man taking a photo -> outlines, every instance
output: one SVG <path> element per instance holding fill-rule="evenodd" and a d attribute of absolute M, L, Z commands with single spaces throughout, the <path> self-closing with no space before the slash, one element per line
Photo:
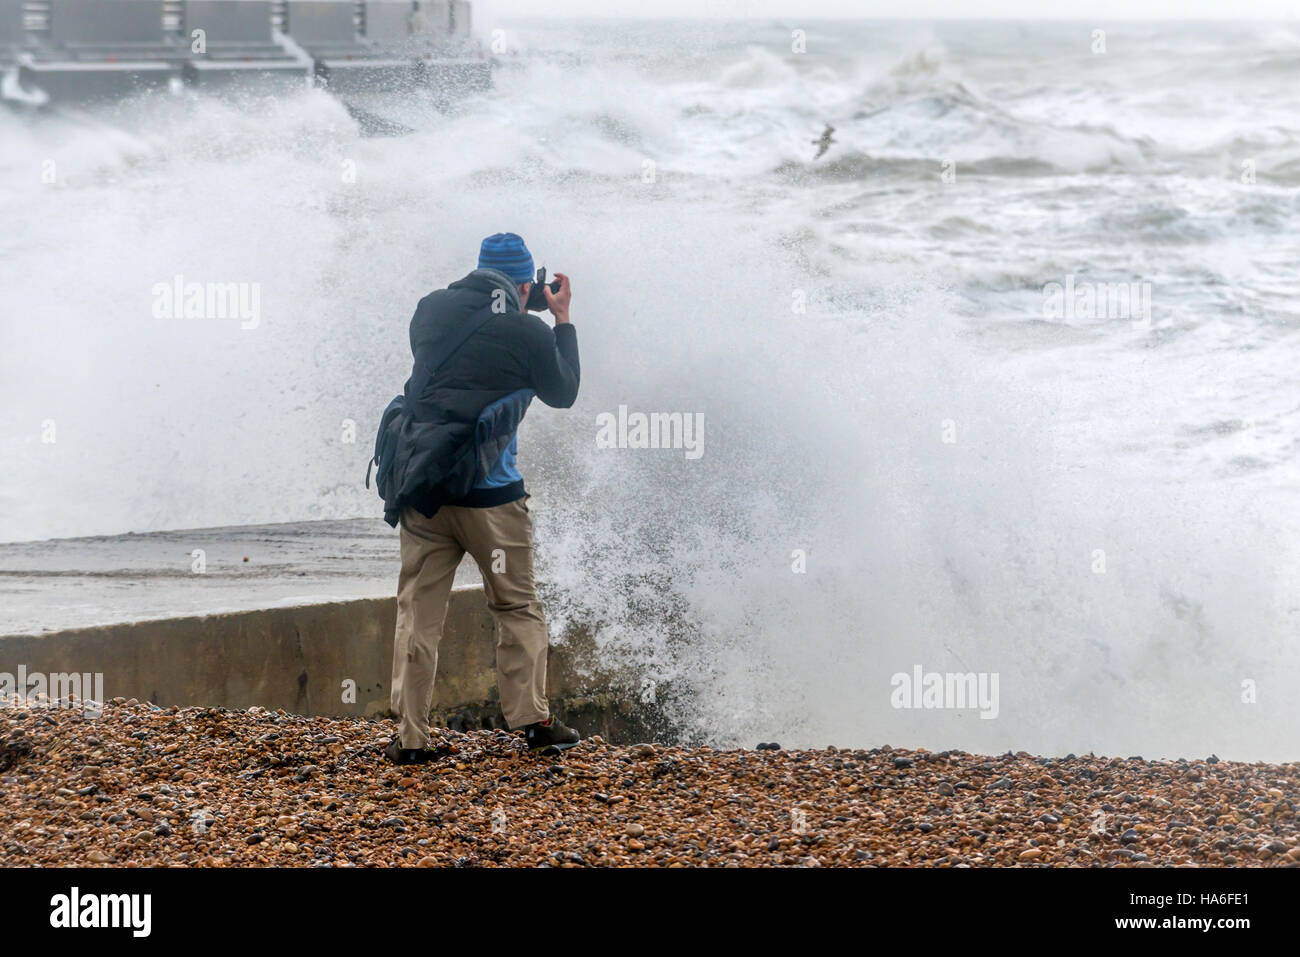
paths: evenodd
<path fill-rule="evenodd" d="M 577 744 L 580 736 L 551 715 L 546 697 L 548 629 L 534 583 L 532 526 L 523 479 L 516 465 L 517 429 L 533 396 L 556 409 L 572 407 L 580 385 L 577 334 L 568 317 L 571 294 L 568 276 L 557 273 L 558 292 L 543 284 L 544 306 L 535 295 L 532 308 L 552 311 L 555 329 L 527 311 L 534 288 L 534 260 L 520 236 L 500 232 L 481 241 L 477 270 L 420 300 L 409 328 L 415 367 L 402 395 L 385 414 L 376 453 L 387 521 L 400 525 L 401 560 L 390 707 L 399 719 L 399 732 L 385 753 L 396 764 L 422 763 L 438 756 L 429 746 L 428 720 L 444 618 L 457 566 L 467 551 L 480 569 L 488 604 L 498 626 L 497 665 L 501 707 L 510 729 L 523 729 L 530 750 L 563 749 Z"/>

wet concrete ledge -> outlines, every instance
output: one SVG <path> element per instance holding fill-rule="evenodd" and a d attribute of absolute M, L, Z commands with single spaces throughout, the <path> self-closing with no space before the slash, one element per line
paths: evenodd
<path fill-rule="evenodd" d="M 305 715 L 340 716 L 380 716 L 388 714 L 396 598 L 369 598 L 72 629 L 43 634 L 0 637 L 0 672 L 16 676 L 21 665 L 28 674 L 102 674 L 105 698 L 134 698 L 160 705 L 279 709 Z M 430 722 L 458 730 L 504 727 L 496 688 L 495 649 L 497 629 L 480 586 L 453 590 L 439 650 L 439 666 Z M 595 678 L 576 668 L 582 636 L 550 650 L 547 692 L 556 714 L 586 734 L 600 734 L 610 741 L 648 740 L 652 717 L 608 675 Z"/>

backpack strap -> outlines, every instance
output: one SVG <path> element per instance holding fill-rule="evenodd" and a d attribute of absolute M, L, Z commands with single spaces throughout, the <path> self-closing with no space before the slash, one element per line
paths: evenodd
<path fill-rule="evenodd" d="M 495 314 L 489 306 L 483 310 L 481 315 L 476 314 L 465 321 L 436 345 L 415 356 L 415 368 L 404 393 L 393 400 L 382 418 L 376 441 L 375 452 L 367 466 L 366 487 L 368 487 L 372 467 L 379 463 L 379 449 L 386 429 L 390 426 L 389 413 L 396 406 L 400 413 L 398 417 L 404 422 L 412 415 L 411 405 L 430 382 L 437 371 L 458 349 Z M 411 398 L 409 402 L 403 401 L 407 392 Z"/>
<path fill-rule="evenodd" d="M 483 309 L 482 314 L 469 318 L 438 343 L 426 351 L 424 361 L 418 363 L 418 370 L 424 374 L 418 387 L 411 387 L 411 395 L 413 402 L 432 379 L 440 367 L 454 355 L 462 345 L 494 315 L 490 307 Z"/>

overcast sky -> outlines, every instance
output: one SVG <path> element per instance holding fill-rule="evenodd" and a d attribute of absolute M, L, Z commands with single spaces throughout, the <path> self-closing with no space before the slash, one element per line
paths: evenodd
<path fill-rule="evenodd" d="M 790 18 L 807 17 L 880 18 L 900 17 L 909 19 L 1006 17 L 1028 19 L 1059 18 L 1081 20 L 1112 19 L 1226 19 L 1251 18 L 1286 19 L 1300 17 L 1300 0 L 1084 0 L 1078 3 L 1067 0 L 889 0 L 873 2 L 866 0 L 475 0 L 475 17 L 641 16 L 682 17 L 699 16 Z"/>

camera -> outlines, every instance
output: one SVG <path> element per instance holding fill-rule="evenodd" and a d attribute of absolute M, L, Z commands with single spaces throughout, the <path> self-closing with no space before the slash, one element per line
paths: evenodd
<path fill-rule="evenodd" d="M 544 291 L 546 284 L 547 271 L 544 266 L 537 270 L 536 280 L 531 290 L 525 307 L 530 311 L 548 311 L 549 307 Z M 551 293 L 558 293 L 562 282 L 557 278 L 550 285 Z"/>

